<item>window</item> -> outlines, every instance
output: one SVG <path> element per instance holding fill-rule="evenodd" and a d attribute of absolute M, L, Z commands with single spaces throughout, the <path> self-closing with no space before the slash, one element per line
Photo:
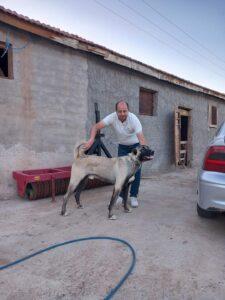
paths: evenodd
<path fill-rule="evenodd" d="M 217 111 L 217 107 L 212 105 L 209 105 L 209 126 L 212 127 L 217 127 L 217 122 L 218 116 Z"/>
<path fill-rule="evenodd" d="M 157 92 L 150 90 L 142 88 L 140 88 L 139 97 L 139 114 L 142 115 L 146 115 L 151 116 L 155 115 L 156 98 Z"/>
<path fill-rule="evenodd" d="M 4 42 L 0 42 L 0 78 L 7 78 L 12 79 L 13 77 L 12 59 L 12 49 L 10 46 L 9 48 L 6 52 L 5 49 L 6 45 Z"/>

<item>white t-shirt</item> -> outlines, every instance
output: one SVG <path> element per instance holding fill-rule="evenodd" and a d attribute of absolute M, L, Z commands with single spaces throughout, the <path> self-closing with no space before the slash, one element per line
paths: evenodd
<path fill-rule="evenodd" d="M 117 141 L 119 144 L 126 145 L 132 145 L 138 143 L 139 143 L 139 141 L 136 135 L 142 131 L 142 126 L 139 120 L 133 113 L 129 112 L 127 118 L 123 123 L 119 120 L 116 112 L 113 112 L 104 118 L 102 121 L 105 125 L 106 126 L 112 126 L 114 129 L 117 137 Z"/>

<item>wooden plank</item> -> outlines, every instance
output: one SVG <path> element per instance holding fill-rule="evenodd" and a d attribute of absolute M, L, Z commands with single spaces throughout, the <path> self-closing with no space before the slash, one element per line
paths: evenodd
<path fill-rule="evenodd" d="M 179 107 L 179 110 L 180 116 L 189 116 L 189 111 L 184 109 L 180 109 Z"/>
<path fill-rule="evenodd" d="M 180 152 L 179 154 L 180 148 L 180 114 L 178 109 L 175 109 L 174 114 L 174 141 L 175 159 L 175 165 L 178 166 L 180 161 Z"/>
<path fill-rule="evenodd" d="M 188 150 L 180 150 L 180 154 L 185 153 L 186 155 L 187 151 Z"/>

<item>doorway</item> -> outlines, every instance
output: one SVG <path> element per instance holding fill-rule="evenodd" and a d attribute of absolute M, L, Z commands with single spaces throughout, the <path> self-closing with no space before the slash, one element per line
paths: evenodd
<path fill-rule="evenodd" d="M 191 110 L 187 108 L 179 107 L 175 110 L 174 130 L 175 150 L 175 163 L 178 167 L 178 165 L 186 166 L 190 166 L 191 160 L 191 152 L 192 146 L 191 142 L 192 138 L 191 131 Z"/>

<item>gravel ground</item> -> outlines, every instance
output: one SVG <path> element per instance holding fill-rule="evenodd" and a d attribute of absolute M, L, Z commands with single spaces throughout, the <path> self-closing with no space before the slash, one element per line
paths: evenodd
<path fill-rule="evenodd" d="M 84 191 L 81 195 L 84 206 L 83 210 L 76 209 L 75 201 L 71 197 L 68 207 L 69 214 L 66 218 L 59 215 L 62 202 L 62 196 L 56 197 L 56 202 L 52 203 L 50 198 L 41 200 L 31 201 L 18 198 L 0 201 L 1 216 L 0 221 L 0 264 L 2 265 L 53 244 L 82 237 L 107 235 L 127 240 L 135 249 L 137 257 L 136 266 L 133 273 L 115 295 L 113 299 L 205 299 L 225 299 L 225 217 L 221 216 L 214 220 L 200 219 L 196 213 L 196 169 L 185 169 L 168 173 L 152 175 L 149 179 L 141 180 L 140 201 L 140 206 L 131 213 L 124 213 L 122 208 L 115 211 L 118 218 L 115 222 L 107 219 L 107 207 L 112 191 L 112 186 Z M 111 241 L 89 241 L 70 245 L 47 252 L 11 268 L 1 271 L 0 282 L 1 300 L 52 299 L 102 299 L 116 284 L 127 270 L 131 262 L 131 256 L 129 250 L 121 244 Z"/>

